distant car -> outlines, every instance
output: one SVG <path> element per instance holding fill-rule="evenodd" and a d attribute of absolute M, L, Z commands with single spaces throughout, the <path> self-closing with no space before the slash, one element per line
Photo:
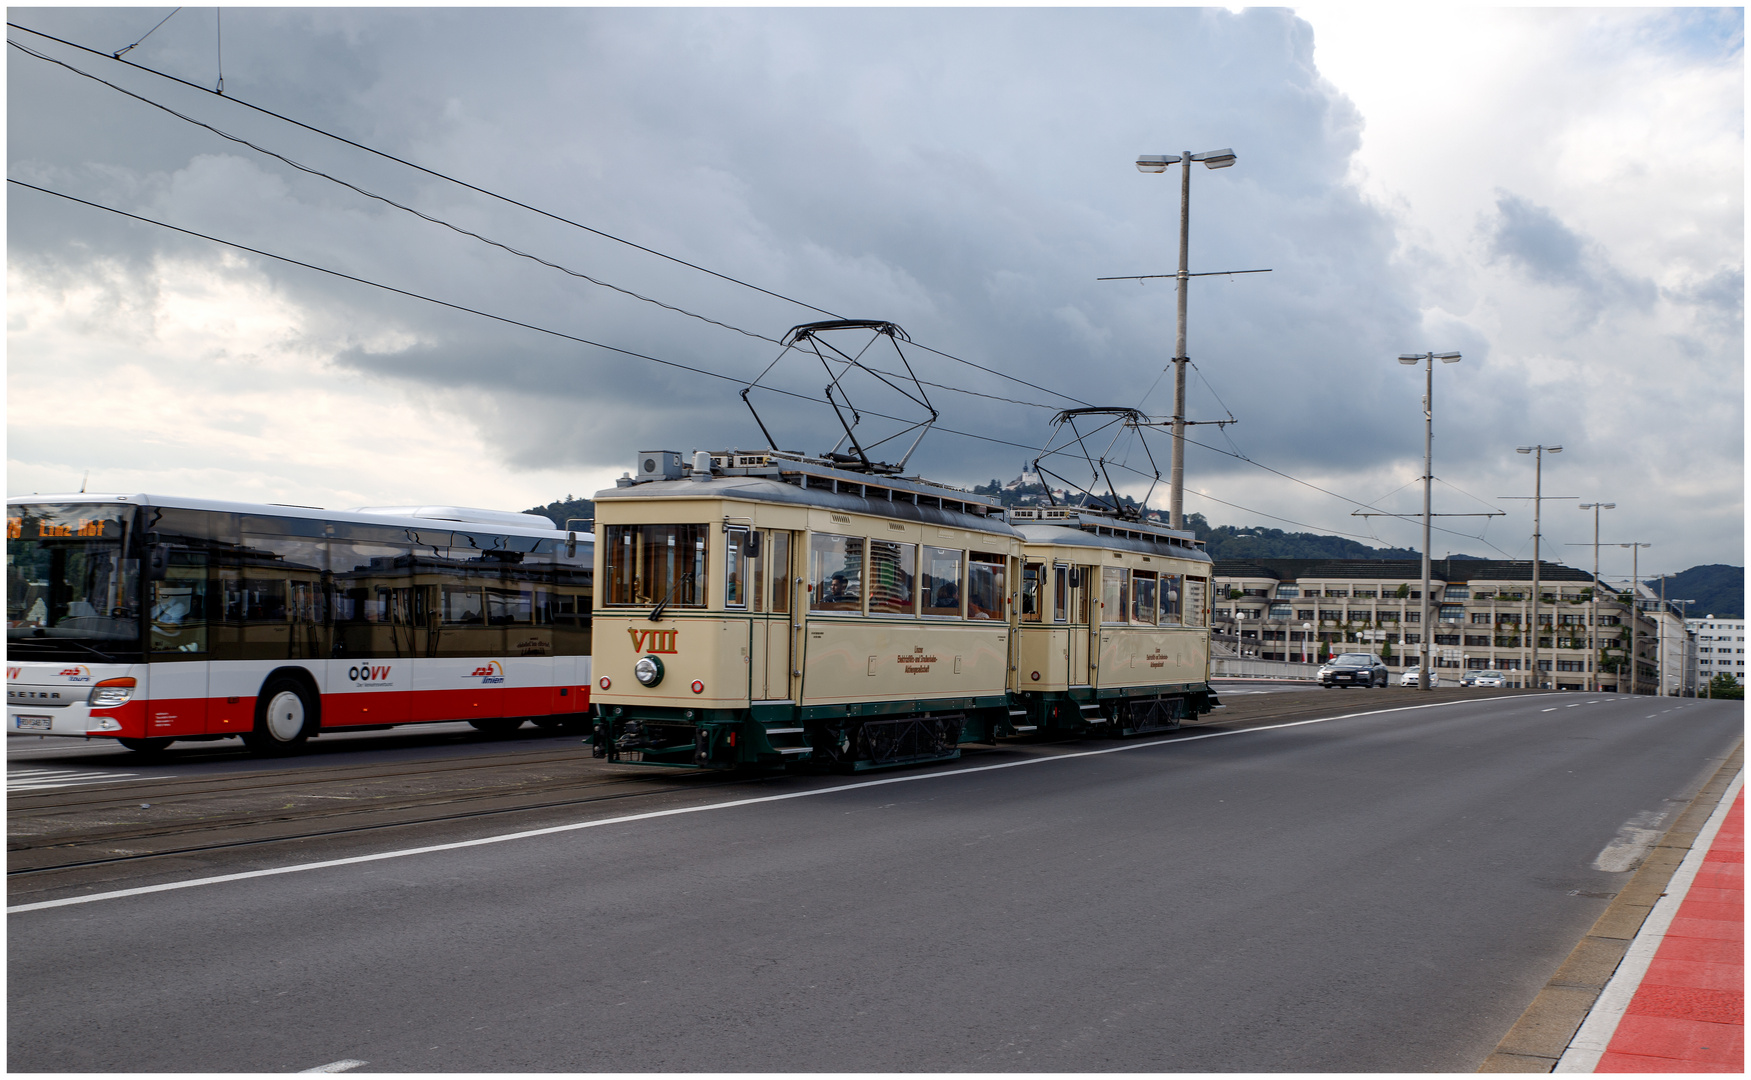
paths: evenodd
<path fill-rule="evenodd" d="M 1479 673 L 1475 681 L 1475 686 L 1479 688 L 1505 688 L 1508 682 L 1502 673 L 1494 671 L 1485 671 Z"/>
<path fill-rule="evenodd" d="M 1377 656 L 1370 654 L 1340 654 L 1321 666 L 1317 676 L 1319 684 L 1324 688 L 1358 686 L 1371 687 L 1388 685 L 1389 674 L 1382 660 Z"/>
<path fill-rule="evenodd" d="M 1475 671 L 1468 671 L 1459 678 L 1459 685 L 1462 687 L 1470 687 L 1474 684 L 1478 676 L 1479 672 Z"/>
<path fill-rule="evenodd" d="M 1399 685 L 1413 687 L 1420 686 L 1420 667 L 1413 667 L 1406 670 L 1401 676 Z M 1440 681 L 1438 672 L 1431 672 L 1430 686 L 1440 686 Z"/>

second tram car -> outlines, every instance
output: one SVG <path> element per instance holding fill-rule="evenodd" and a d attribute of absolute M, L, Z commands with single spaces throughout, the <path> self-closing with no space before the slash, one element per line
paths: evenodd
<path fill-rule="evenodd" d="M 639 455 L 638 471 L 597 496 L 595 753 L 615 760 L 687 768 L 821 764 L 856 770 L 957 757 L 960 745 L 1034 730 L 1121 733 L 1170 728 L 1216 704 L 1208 685 L 1208 557 L 1188 535 L 1083 511 L 1007 512 L 996 500 L 922 480 L 852 471 L 830 462 L 777 451 L 682 454 L 660 450 Z"/>

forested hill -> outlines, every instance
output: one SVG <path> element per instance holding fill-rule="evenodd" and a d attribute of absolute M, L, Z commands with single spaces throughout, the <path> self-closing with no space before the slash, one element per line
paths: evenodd
<path fill-rule="evenodd" d="M 1745 584 L 1743 567 L 1723 564 L 1709 564 L 1695 567 L 1665 578 L 1664 593 L 1667 598 L 1694 600 L 1687 607 L 1688 617 L 1714 616 L 1741 618 L 1745 615 Z M 1645 585 L 1658 594 L 1661 588 L 1660 579 L 1645 580 Z"/>
<path fill-rule="evenodd" d="M 575 523 L 581 531 L 593 527 L 594 505 L 592 500 L 576 498 L 568 493 L 563 499 L 525 510 L 524 513 L 546 516 L 554 522 L 556 528 L 565 529 L 569 519 L 589 519 L 589 524 L 579 521 Z"/>

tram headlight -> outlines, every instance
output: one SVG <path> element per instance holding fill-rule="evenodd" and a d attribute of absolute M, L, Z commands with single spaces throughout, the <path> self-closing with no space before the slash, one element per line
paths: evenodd
<path fill-rule="evenodd" d="M 659 684 L 663 678 L 664 670 L 662 662 L 658 657 L 647 655 L 638 660 L 634 668 L 634 676 L 640 684 L 646 687 L 653 687 Z"/>

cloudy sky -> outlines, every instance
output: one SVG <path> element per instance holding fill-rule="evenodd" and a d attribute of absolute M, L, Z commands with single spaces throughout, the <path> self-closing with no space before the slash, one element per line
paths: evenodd
<path fill-rule="evenodd" d="M 1237 165 L 1192 176 L 1191 270 L 1272 272 L 1195 280 L 1189 304 L 1190 418 L 1239 422 L 1191 429 L 1185 507 L 1215 522 L 1345 534 L 1381 544 L 1419 545 L 1420 525 L 1351 511 L 1421 512 L 1422 371 L 1395 363 L 1400 352 L 1460 350 L 1464 360 L 1436 370 L 1436 512 L 1507 514 L 1444 519 L 1435 552 L 1530 558 L 1534 469 L 1516 445 L 1547 444 L 1544 519 L 1544 556 L 1588 566 L 1593 519 L 1576 502 L 1609 501 L 1601 539 L 1645 542 L 1643 573 L 1744 561 L 1744 70 L 1739 10 L 1386 10 L 1374 5 L 1307 9 L 269 9 L 157 8 L 10 8 L 11 42 L 7 60 L 9 178 L 256 250 L 257 254 L 8 185 L 8 492 L 148 491 L 339 507 L 434 502 L 516 509 L 610 485 L 641 449 L 754 448 L 765 442 L 737 393 L 748 380 L 818 399 L 827 380 L 818 362 L 775 345 L 790 326 L 831 317 L 892 320 L 913 339 L 903 351 L 942 417 L 910 463 L 923 476 L 965 484 L 1012 478 L 1049 438 L 1055 410 L 1090 403 L 1172 413 L 1173 283 L 1096 280 L 1176 269 L 1178 174 L 1140 175 L 1134 155 L 1233 147 Z M 758 389 L 753 400 L 781 446 L 820 453 L 834 442 L 826 406 Z M 872 433 L 917 410 L 879 386 L 848 386 Z M 867 354 L 891 371 L 902 361 L 884 341 Z M 1611 548 L 1601 569 L 1627 576 L 1627 552 Z M 1147 470 L 1134 438 L 1112 453 Z M 1165 475 L 1169 440 L 1148 443 Z"/>

